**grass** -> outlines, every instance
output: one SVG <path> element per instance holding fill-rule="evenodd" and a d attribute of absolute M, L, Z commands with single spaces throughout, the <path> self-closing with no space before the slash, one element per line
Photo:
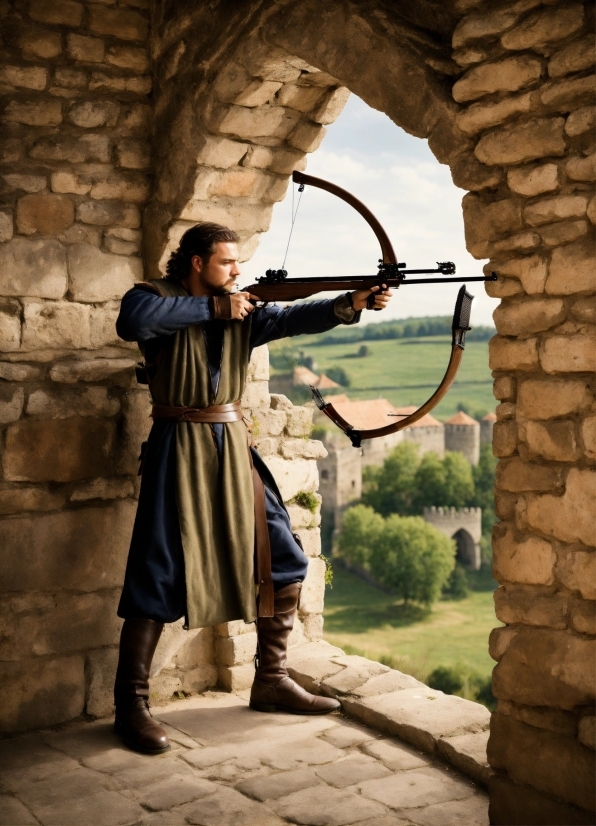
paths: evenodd
<path fill-rule="evenodd" d="M 286 339 L 283 343 L 270 345 L 273 353 L 287 353 L 286 344 L 295 356 L 300 349 L 315 360 L 318 372 L 324 372 L 333 366 L 341 366 L 349 376 L 352 385 L 344 391 L 354 400 L 384 397 L 397 406 L 419 405 L 427 399 L 438 385 L 447 366 L 450 350 L 450 337 L 442 336 L 408 339 L 383 340 L 366 342 L 371 354 L 364 358 L 356 358 L 356 354 L 361 342 L 329 345 L 317 344 L 317 337 L 302 337 L 295 339 Z M 472 409 L 493 410 L 495 403 L 492 393 L 492 379 L 488 364 L 488 342 L 467 342 L 463 361 L 458 376 L 446 398 L 433 410 L 433 415 L 443 420 L 457 412 L 457 403 L 462 402 Z M 277 372 L 288 372 L 286 367 Z"/>
<path fill-rule="evenodd" d="M 465 665 L 485 677 L 489 677 L 495 664 L 488 654 L 487 646 L 490 630 L 500 625 L 495 616 L 491 590 L 473 591 L 468 598 L 457 601 L 442 601 L 435 603 L 430 611 L 419 606 L 412 605 L 405 607 L 391 596 L 362 580 L 339 566 L 334 565 L 333 589 L 326 589 L 324 637 L 330 643 L 344 649 L 348 653 L 356 653 L 382 662 L 424 681 L 437 666 Z"/>

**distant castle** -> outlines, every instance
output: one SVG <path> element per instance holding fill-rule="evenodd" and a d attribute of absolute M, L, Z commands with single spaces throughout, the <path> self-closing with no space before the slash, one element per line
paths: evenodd
<path fill-rule="evenodd" d="M 433 451 L 442 459 L 446 450 L 461 452 L 471 464 L 478 464 L 481 443 L 491 443 L 493 426 L 496 419 L 495 413 L 488 413 L 480 423 L 461 410 L 443 424 L 428 413 L 411 427 L 385 437 L 364 441 L 361 450 L 354 449 L 346 437 L 336 432 L 328 431 L 322 439 L 328 452 L 326 457 L 318 460 L 323 517 L 337 532 L 344 509 L 362 499 L 362 468 L 371 465 L 381 465 L 389 453 L 400 443 L 413 443 L 418 445 L 420 454 Z M 423 518 L 457 542 L 457 559 L 472 570 L 480 567 L 481 508 L 445 509 L 439 508 L 424 509 Z M 358 427 L 375 428 L 387 425 L 393 417 L 405 416 L 415 411 L 415 407 L 395 407 L 385 399 L 353 401 L 346 395 L 332 396 L 334 407 L 341 416 Z"/>

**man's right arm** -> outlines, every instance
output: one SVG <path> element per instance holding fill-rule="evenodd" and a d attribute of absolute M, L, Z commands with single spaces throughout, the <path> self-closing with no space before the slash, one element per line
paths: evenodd
<path fill-rule="evenodd" d="M 126 293 L 122 300 L 119 316 L 116 323 L 117 335 L 126 341 L 146 341 L 157 337 L 170 335 L 191 325 L 208 321 L 212 318 L 208 297 L 183 296 L 179 297 L 162 297 L 138 285 Z"/>

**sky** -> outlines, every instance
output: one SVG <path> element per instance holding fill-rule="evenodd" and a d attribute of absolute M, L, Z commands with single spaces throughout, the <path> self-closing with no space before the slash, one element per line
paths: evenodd
<path fill-rule="evenodd" d="M 308 157 L 307 173 L 330 181 L 348 190 L 365 203 L 380 221 L 391 239 L 399 261 L 411 268 L 433 268 L 437 261 L 454 261 L 459 276 L 482 276 L 483 261 L 476 261 L 465 249 L 461 200 L 465 192 L 454 185 L 448 167 L 439 163 L 429 149 L 426 140 L 412 137 L 394 124 L 386 115 L 371 108 L 352 94 L 342 114 L 330 127 L 319 149 Z M 300 203 L 285 267 L 290 277 L 333 276 L 376 273 L 380 251 L 376 237 L 365 221 L 349 206 L 334 196 L 319 189 L 306 187 Z M 431 315 L 452 315 L 459 284 L 401 287 L 384 313 L 363 313 L 362 322 Z M 260 245 L 250 261 L 243 264 L 242 287 L 252 283 L 269 268 L 281 268 L 291 224 L 292 190 L 296 185 L 290 184 L 285 200 L 275 205 L 270 230 L 261 236 Z M 472 313 L 472 325 L 493 325 L 492 314 L 498 301 L 487 296 L 482 283 L 471 283 L 467 290 L 475 296 Z M 294 191 L 295 205 L 299 195 Z"/>

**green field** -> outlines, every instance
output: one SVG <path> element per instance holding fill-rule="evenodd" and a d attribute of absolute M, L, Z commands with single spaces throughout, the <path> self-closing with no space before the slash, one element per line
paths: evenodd
<path fill-rule="evenodd" d="M 289 354 L 284 344 L 288 345 L 295 357 L 300 349 L 315 360 L 318 372 L 324 372 L 334 366 L 344 368 L 352 385 L 345 391 L 351 399 L 356 400 L 384 397 L 396 406 L 419 405 L 429 397 L 439 384 L 448 363 L 451 348 L 449 336 L 369 341 L 365 342 L 371 354 L 364 358 L 355 357 L 361 342 L 321 345 L 312 337 L 302 337 L 295 339 L 287 339 L 282 343 L 272 343 L 269 348 L 281 363 L 283 352 L 289 359 Z M 471 410 L 493 410 L 496 404 L 492 392 L 492 380 L 488 362 L 488 341 L 475 341 L 466 343 L 464 358 L 457 378 L 446 397 L 433 411 L 433 415 L 442 420 L 456 413 L 458 403 L 463 403 Z M 287 367 L 277 372 L 287 372 Z"/>
<path fill-rule="evenodd" d="M 457 601 L 441 601 L 434 604 L 430 612 L 414 605 L 406 609 L 392 597 L 338 566 L 334 565 L 333 587 L 325 590 L 324 637 L 328 642 L 352 653 L 357 653 L 372 659 L 383 658 L 392 666 L 425 682 L 429 673 L 439 666 L 452 666 L 461 663 L 485 677 L 489 677 L 495 664 L 488 654 L 487 646 L 490 629 L 501 625 L 495 617 L 492 590 L 474 591 L 467 598 Z"/>

